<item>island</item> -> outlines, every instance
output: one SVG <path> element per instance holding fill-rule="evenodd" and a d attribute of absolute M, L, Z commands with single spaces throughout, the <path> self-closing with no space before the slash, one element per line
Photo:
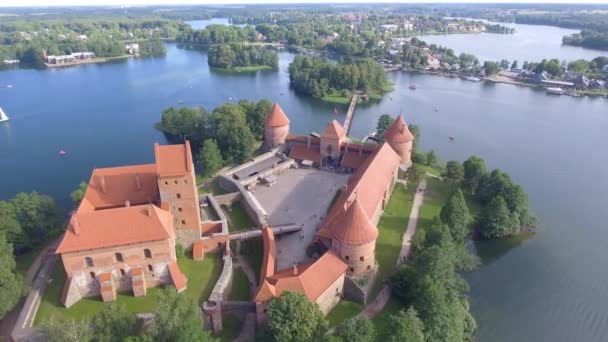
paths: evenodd
<path fill-rule="evenodd" d="M 276 69 L 278 66 L 278 55 L 272 48 L 261 45 L 253 45 L 234 43 L 229 44 L 218 44 L 210 47 L 208 53 L 208 65 L 214 68 L 228 71 L 247 72 L 270 69 Z"/>

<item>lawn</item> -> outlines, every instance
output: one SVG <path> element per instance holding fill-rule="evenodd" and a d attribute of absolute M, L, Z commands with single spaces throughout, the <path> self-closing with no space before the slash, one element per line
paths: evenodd
<path fill-rule="evenodd" d="M 239 335 L 241 331 L 242 327 L 242 322 L 233 314 L 228 314 L 223 317 L 223 330 L 219 335 L 215 335 L 223 342 L 230 342 L 236 339 Z"/>
<path fill-rule="evenodd" d="M 230 225 L 228 230 L 232 233 L 241 231 L 248 230 L 255 227 L 255 225 L 250 218 L 245 210 L 242 206 L 240 202 L 237 201 L 231 205 L 230 210 L 226 213 L 228 217 Z"/>
<path fill-rule="evenodd" d="M 253 72 L 261 70 L 270 70 L 275 69 L 271 66 L 265 65 L 253 65 L 249 66 L 242 66 L 230 68 L 229 69 L 225 68 L 215 68 L 215 67 L 212 69 L 218 71 L 228 73 L 238 72 L 236 73 L 245 72 Z"/>
<path fill-rule="evenodd" d="M 58 262 L 53 272 L 52 279 L 43 296 L 35 321 L 35 326 L 49 319 L 60 320 L 69 318 L 76 319 L 92 318 L 104 306 L 101 297 L 87 298 L 83 299 L 67 309 L 60 302 L 62 290 L 66 275 L 62 264 Z M 188 286 L 184 294 L 199 302 L 205 300 L 210 294 L 221 271 L 217 255 L 210 254 L 201 262 L 184 257 L 177 260 L 179 265 L 188 278 Z M 117 294 L 117 302 L 125 305 L 128 311 L 134 313 L 152 312 L 156 304 L 156 298 L 159 288 L 149 288 L 145 297 L 134 297 L 130 292 Z"/>
<path fill-rule="evenodd" d="M 247 277 L 242 268 L 239 267 L 234 269 L 233 275 L 232 288 L 228 296 L 229 300 L 240 301 L 249 301 L 251 298 L 251 291 L 249 281 Z"/>
<path fill-rule="evenodd" d="M 321 98 L 322 101 L 337 104 L 342 104 L 347 105 L 351 103 L 352 97 L 350 94 L 346 96 L 343 95 L 342 92 L 333 92 L 333 93 L 326 95 Z"/>
<path fill-rule="evenodd" d="M 341 300 L 332 310 L 326 317 L 329 322 L 329 326 L 333 327 L 339 324 L 344 321 L 349 319 L 357 315 L 363 309 L 362 305 L 357 303 L 345 300 Z"/>
<path fill-rule="evenodd" d="M 401 310 L 405 310 L 406 309 L 403 304 L 399 299 L 394 296 L 391 296 L 383 311 L 377 316 L 372 320 L 377 334 L 376 339 L 378 341 L 382 341 L 386 340 L 389 336 L 390 330 L 388 317 L 392 315 L 397 313 Z"/>
<path fill-rule="evenodd" d="M 445 182 L 432 178 L 427 178 L 427 187 L 424 202 L 420 211 L 418 224 L 418 228 L 424 229 L 426 227 L 431 223 L 434 218 L 439 216 L 441 210 L 447 199 L 454 189 L 453 185 L 447 182 Z"/>
<path fill-rule="evenodd" d="M 383 281 L 391 275 L 394 269 L 401 247 L 402 236 L 406 229 L 413 202 L 413 196 L 417 185 L 411 183 L 407 189 L 403 184 L 397 183 L 388 204 L 378 224 L 379 235 L 376 244 L 376 259 L 379 265 L 379 274 L 371 294 L 371 299 L 373 299 L 381 288 Z"/>

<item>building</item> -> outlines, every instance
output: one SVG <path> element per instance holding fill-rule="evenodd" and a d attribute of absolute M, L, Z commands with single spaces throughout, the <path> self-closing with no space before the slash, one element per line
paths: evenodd
<path fill-rule="evenodd" d="M 400 114 L 390 127 L 385 131 L 384 136 L 385 140 L 401 158 L 401 164 L 409 167 L 411 164 L 411 156 L 414 138 L 410 131 L 402 115 Z"/>
<path fill-rule="evenodd" d="M 275 103 L 265 119 L 264 126 L 265 130 L 264 135 L 264 141 L 267 148 L 274 148 L 279 146 L 285 144 L 286 139 L 289 132 L 289 124 L 290 122 L 286 115 L 277 102 Z"/>
<path fill-rule="evenodd" d="M 177 241 L 187 247 L 201 238 L 201 223 L 198 194 L 194 177 L 194 170 L 189 142 L 181 145 L 154 146 L 155 164 L 150 164 L 94 169 L 85 194 L 77 210 L 72 216 L 61 242 L 56 251 L 61 257 L 67 276 L 61 300 L 67 308 L 85 297 L 101 296 L 104 301 L 115 300 L 117 292 L 131 292 L 136 296 L 146 295 L 146 288 L 172 283 L 178 291 L 184 291 L 188 281 L 177 265 L 175 247 Z"/>
<path fill-rule="evenodd" d="M 125 45 L 126 52 L 131 55 L 138 55 L 140 51 L 140 47 L 139 44 L 135 43 L 130 43 Z"/>

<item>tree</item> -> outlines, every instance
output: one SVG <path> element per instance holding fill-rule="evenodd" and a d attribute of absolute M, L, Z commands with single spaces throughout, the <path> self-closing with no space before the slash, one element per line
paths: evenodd
<path fill-rule="evenodd" d="M 25 292 L 23 280 L 19 274 L 15 270 L 16 265 L 13 253 L 13 249 L 11 244 L 7 242 L 6 238 L 3 232 L 0 232 L 0 274 L 2 274 L 0 281 L 0 319 L 17 304 Z"/>
<path fill-rule="evenodd" d="M 19 225 L 20 229 L 16 236 L 7 235 L 11 240 L 8 241 L 13 243 L 17 253 L 25 252 L 34 246 L 48 240 L 48 238 L 60 232 L 62 228 L 62 215 L 60 210 L 53 199 L 49 196 L 34 192 L 30 193 L 19 193 L 10 201 L 15 218 Z"/>
<path fill-rule="evenodd" d="M 226 104 L 215 109 L 213 113 L 213 119 L 216 130 L 216 141 L 218 146 L 222 152 L 224 161 L 241 163 L 251 155 L 255 147 L 255 138 L 246 123 L 245 111 L 240 106 L 233 104 Z"/>
<path fill-rule="evenodd" d="M 170 286 L 160 290 L 157 296 L 157 303 L 154 312 L 154 320 L 151 327 L 151 334 L 156 341 L 166 342 L 173 341 L 185 342 L 190 341 L 212 341 L 208 332 L 202 329 L 201 311 L 197 304 L 187 296 L 178 294 L 174 287 Z"/>
<path fill-rule="evenodd" d="M 384 138 L 384 134 L 386 130 L 390 127 L 394 120 L 390 115 L 391 114 L 383 114 L 378 118 L 377 127 L 377 132 L 376 136 L 379 137 Z"/>
<path fill-rule="evenodd" d="M 427 153 L 426 158 L 426 165 L 429 166 L 433 167 L 438 165 L 439 161 L 439 160 L 434 151 L 435 150 L 431 150 Z"/>
<path fill-rule="evenodd" d="M 424 325 L 418 317 L 416 310 L 411 305 L 406 311 L 402 310 L 396 314 L 389 316 L 389 321 L 388 325 L 389 333 L 388 342 L 425 342 L 424 329 Z"/>
<path fill-rule="evenodd" d="M 201 148 L 198 159 L 198 164 L 201 168 L 205 177 L 211 176 L 223 167 L 223 162 L 221 153 L 214 139 L 206 139 L 202 145 Z"/>
<path fill-rule="evenodd" d="M 70 194 L 71 199 L 72 199 L 75 204 L 75 205 L 79 205 L 82 200 L 83 199 L 85 194 L 88 187 L 88 183 L 84 182 L 80 182 L 79 187 Z"/>
<path fill-rule="evenodd" d="M 344 342 L 374 342 L 376 339 L 376 334 L 375 329 L 373 323 L 369 320 L 360 317 L 347 320 L 337 326 L 334 335 L 340 338 Z"/>
<path fill-rule="evenodd" d="M 266 99 L 262 99 L 253 107 L 247 111 L 247 124 L 253 134 L 257 140 L 262 140 L 264 135 L 264 122 L 267 116 L 271 110 L 273 105 L 270 101 Z"/>
<path fill-rule="evenodd" d="M 483 65 L 484 73 L 485 71 L 486 76 L 491 76 L 496 74 L 501 70 L 501 66 L 498 63 L 489 61 L 485 61 Z"/>
<path fill-rule="evenodd" d="M 52 342 L 87 342 L 93 340 L 93 335 L 87 320 L 77 320 L 69 319 L 67 320 L 49 320 L 44 322 L 41 330 L 45 341 Z"/>
<path fill-rule="evenodd" d="M 463 188 L 471 194 L 476 194 L 479 185 L 483 177 L 487 175 L 487 169 L 484 160 L 476 156 L 472 156 L 463 163 L 464 171 Z"/>
<path fill-rule="evenodd" d="M 516 60 L 515 59 L 511 65 L 511 69 L 510 67 L 511 70 L 518 69 L 518 61 Z"/>
<path fill-rule="evenodd" d="M 468 234 L 468 230 L 467 226 L 470 219 L 469 211 L 464 197 L 461 190 L 457 189 L 448 199 L 442 208 L 440 213 L 440 217 L 443 223 L 444 223 L 449 227 L 452 237 L 456 241 L 463 242 Z"/>
<path fill-rule="evenodd" d="M 590 67 L 590 63 L 587 61 L 583 59 L 579 59 L 568 64 L 568 70 L 571 71 L 579 73 L 583 73 L 587 72 Z"/>
<path fill-rule="evenodd" d="M 409 124 L 408 127 L 408 128 L 410 132 L 414 137 L 414 140 L 412 146 L 412 150 L 415 151 L 416 151 L 417 148 L 419 143 L 420 143 L 420 139 L 421 135 L 420 130 L 418 126 L 413 124 Z"/>
<path fill-rule="evenodd" d="M 322 336 L 327 328 L 327 322 L 319 309 L 317 304 L 311 302 L 302 294 L 287 291 L 282 293 L 280 297 L 272 299 L 268 307 L 268 323 L 271 333 L 275 340 L 280 342 L 287 341 L 308 341 L 313 340 L 317 337 Z"/>
<path fill-rule="evenodd" d="M 444 178 L 454 184 L 460 183 L 464 178 L 464 169 L 462 164 L 455 160 L 447 161 L 446 167 L 442 175 Z"/>
<path fill-rule="evenodd" d="M 505 59 L 503 59 L 500 61 L 500 65 L 501 69 L 508 69 L 509 67 L 509 61 Z"/>
<path fill-rule="evenodd" d="M 484 238 L 499 238 L 511 235 L 515 232 L 517 226 L 513 216 L 509 210 L 503 197 L 499 195 L 490 201 L 490 202 L 484 209 L 480 221 L 480 232 Z"/>
<path fill-rule="evenodd" d="M 93 334 L 96 341 L 101 342 L 122 342 L 125 337 L 137 334 L 136 333 L 136 317 L 131 313 L 129 313 L 124 305 L 114 302 L 105 304 L 100 312 L 96 314 L 92 321 Z"/>

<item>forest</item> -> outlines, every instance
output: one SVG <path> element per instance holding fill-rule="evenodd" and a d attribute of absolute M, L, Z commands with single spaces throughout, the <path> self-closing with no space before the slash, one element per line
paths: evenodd
<path fill-rule="evenodd" d="M 208 64 L 213 67 L 218 68 L 231 70 L 241 68 L 250 68 L 257 69 L 265 67 L 274 68 L 278 68 L 278 57 L 276 52 L 270 48 L 258 46 L 233 43 L 231 44 L 222 44 L 214 45 L 209 49 L 208 56 Z"/>
<path fill-rule="evenodd" d="M 588 30 L 584 30 L 580 33 L 571 35 L 563 37 L 563 43 L 568 45 L 581 46 L 587 48 L 606 50 L 608 50 L 608 31 L 602 31 L 604 32 Z"/>
<path fill-rule="evenodd" d="M 289 66 L 289 73 L 290 83 L 296 92 L 312 96 L 316 98 L 322 98 L 327 95 L 337 92 L 348 92 L 356 90 L 363 91 L 367 93 L 382 93 L 387 85 L 387 75 L 382 66 L 370 59 L 360 59 L 346 62 L 342 60 L 337 63 L 333 63 L 323 58 L 298 55 Z"/>

